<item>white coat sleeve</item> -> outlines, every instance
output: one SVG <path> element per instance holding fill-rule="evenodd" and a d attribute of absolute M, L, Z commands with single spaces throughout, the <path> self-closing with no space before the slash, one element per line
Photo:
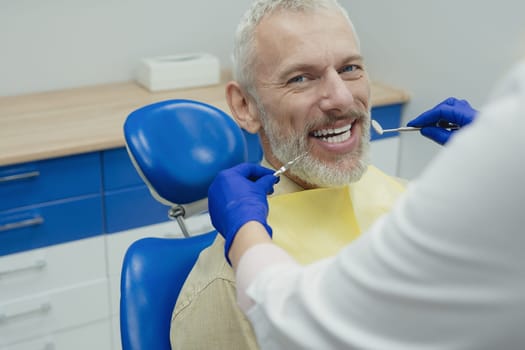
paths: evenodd
<path fill-rule="evenodd" d="M 261 349 L 477 349 L 523 349 L 525 344 L 525 64 L 521 64 L 499 90 L 500 96 L 483 108 L 476 121 L 457 134 L 435 159 L 418 180 L 411 184 L 392 212 L 378 221 L 370 230 L 344 249 L 337 257 L 324 260 L 304 268 L 288 264 L 269 265 L 260 272 L 245 291 L 255 304 L 246 312 L 252 323 Z"/>

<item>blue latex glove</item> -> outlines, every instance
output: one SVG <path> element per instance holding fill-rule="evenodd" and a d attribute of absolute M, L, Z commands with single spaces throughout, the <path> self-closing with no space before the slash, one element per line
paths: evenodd
<path fill-rule="evenodd" d="M 266 228 L 270 236 L 272 235 L 272 228 L 267 224 L 268 208 L 267 195 L 273 193 L 273 185 L 280 179 L 272 175 L 274 171 L 252 163 L 244 163 L 223 171 L 219 173 L 209 188 L 208 193 L 208 205 L 212 223 L 217 230 L 225 239 L 225 256 L 228 262 L 231 265 L 228 255 L 231 245 L 238 231 L 243 225 L 249 221 L 258 221 Z"/>
<path fill-rule="evenodd" d="M 472 122 L 478 112 L 465 100 L 460 100 L 450 97 L 437 105 L 433 108 L 423 113 L 408 123 L 407 126 L 414 127 L 421 127 L 421 134 L 442 145 L 446 144 L 451 136 L 456 130 L 450 130 L 436 125 L 441 121 L 444 121 L 456 124 L 462 127 Z"/>

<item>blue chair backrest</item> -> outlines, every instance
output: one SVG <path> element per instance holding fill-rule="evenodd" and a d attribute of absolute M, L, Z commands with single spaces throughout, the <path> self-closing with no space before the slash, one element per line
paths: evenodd
<path fill-rule="evenodd" d="M 186 277 L 192 268 L 201 250 L 210 245 L 216 236 L 216 231 L 204 234 L 181 239 L 155 238 L 143 238 L 133 243 L 128 249 L 125 255 L 121 277 L 120 321 L 122 350 L 144 350 L 148 349 L 163 350 L 170 350 L 170 325 L 173 308 Z"/>
<path fill-rule="evenodd" d="M 243 132 L 230 116 L 213 106 L 196 101 L 179 99 L 156 102 L 133 111 L 124 122 L 124 135 L 129 155 L 135 167 L 155 198 L 162 203 L 174 206 L 199 202 L 206 198 L 209 185 L 219 171 L 245 161 L 258 162 L 262 159 L 262 150 L 258 136 Z M 122 346 L 124 350 L 142 350 L 147 349 L 170 350 L 169 332 L 172 312 L 180 290 L 200 251 L 212 243 L 217 232 L 202 235 L 178 239 L 156 238 L 143 238 L 133 243 L 128 249 L 124 258 L 121 276 L 120 322 Z"/>
<path fill-rule="evenodd" d="M 262 158 L 262 149 L 259 143 L 258 135 L 244 133 L 233 119 L 220 109 L 198 101 L 178 99 L 158 102 L 143 107 L 132 112 L 127 118 L 124 124 L 124 134 L 129 154 L 136 168 L 156 198 L 167 204 L 187 204 L 207 197 L 207 189 L 219 171 L 246 161 L 259 162 Z"/>

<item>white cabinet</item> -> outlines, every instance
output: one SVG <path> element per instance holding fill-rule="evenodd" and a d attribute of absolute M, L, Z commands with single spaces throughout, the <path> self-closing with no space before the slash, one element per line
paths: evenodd
<path fill-rule="evenodd" d="M 101 346 L 96 349 L 111 349 L 109 317 L 109 286 L 106 271 L 106 262 L 104 237 L 96 237 L 0 257 L 0 345 L 9 348 L 20 346 L 31 339 L 53 350 L 53 339 L 64 339 L 64 332 L 74 331 L 89 335 L 88 338 L 97 338 Z M 102 327 L 92 327 L 97 324 L 106 324 Z M 81 343 L 85 340 L 80 338 L 77 342 Z"/>
<path fill-rule="evenodd" d="M 99 350 L 108 349 L 108 344 L 110 344 L 111 334 L 111 330 L 108 319 L 106 321 L 89 324 L 83 327 L 71 329 L 24 341 L 5 347 L 0 347 L 3 350 L 91 350 Z"/>
<path fill-rule="evenodd" d="M 381 170 L 389 175 L 393 176 L 397 176 L 398 160 L 399 151 L 400 145 L 400 137 L 390 137 L 377 140 L 371 142 L 370 151 L 370 158 L 371 164 L 375 166 Z"/>

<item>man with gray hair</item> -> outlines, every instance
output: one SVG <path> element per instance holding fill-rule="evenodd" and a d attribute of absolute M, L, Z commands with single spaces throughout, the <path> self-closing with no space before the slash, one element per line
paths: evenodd
<path fill-rule="evenodd" d="M 237 29 L 234 46 L 234 80 L 226 85 L 226 98 L 233 117 L 242 128 L 251 133 L 258 133 L 264 152 L 263 165 L 276 169 L 297 156 L 307 153 L 277 184 L 273 196 L 269 198 L 270 212 L 269 223 L 281 235 L 273 240 L 303 263 L 334 254 L 380 216 L 389 210 L 404 188 L 400 183 L 367 163 L 370 134 L 370 86 L 357 35 L 345 9 L 334 0 L 256 0 L 243 17 Z M 203 251 L 183 287 L 173 312 L 170 338 L 173 349 L 258 349 L 251 326 L 236 304 L 236 290 L 234 273 L 224 258 L 224 241 L 219 234 L 212 246 Z M 341 225 L 341 232 L 354 232 L 352 237 L 340 236 L 331 229 L 330 234 L 318 233 L 325 225 L 321 220 L 327 220 L 330 227 Z M 343 218 L 338 214 L 342 211 L 352 213 L 351 217 Z M 304 210 L 310 205 L 312 210 Z"/>
<path fill-rule="evenodd" d="M 235 81 L 228 84 L 226 91 L 230 108 L 234 116 L 243 128 L 250 132 L 259 132 L 267 160 L 273 166 L 278 168 L 285 162 L 307 151 L 309 155 L 293 167 L 300 184 L 309 188 L 342 185 L 357 181 L 366 170 L 370 128 L 369 81 L 360 52 L 357 35 L 346 12 L 337 2 L 328 0 L 305 0 L 287 1 L 275 0 L 271 1 L 256 1 L 241 21 L 236 34 L 233 71 Z M 336 37 L 328 34 L 324 27 L 315 28 L 314 21 L 332 16 L 338 19 L 338 28 L 333 27 Z M 278 25 L 282 25 L 284 31 L 295 22 L 302 27 L 302 33 L 289 33 L 295 37 L 300 36 L 298 42 L 286 41 L 285 32 L 278 30 Z M 327 54 L 333 57 L 320 57 Z"/>

